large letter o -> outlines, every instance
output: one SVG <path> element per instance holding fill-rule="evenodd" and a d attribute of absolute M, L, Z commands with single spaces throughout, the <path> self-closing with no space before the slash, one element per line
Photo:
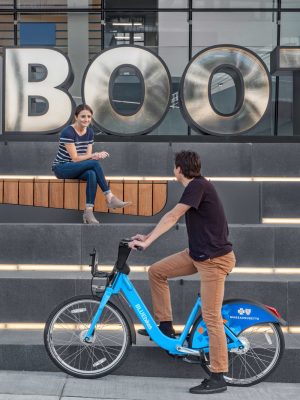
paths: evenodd
<path fill-rule="evenodd" d="M 183 115 L 189 125 L 197 131 L 201 131 L 208 134 L 217 135 L 239 134 L 247 131 L 253 128 L 262 118 L 266 112 L 271 98 L 271 92 L 270 75 L 265 64 L 256 54 L 249 50 L 242 47 L 231 45 L 219 45 L 207 48 L 194 56 L 187 66 L 182 77 L 180 87 L 180 99 Z M 211 99 L 211 81 L 214 74 L 222 72 L 226 73 L 230 75 L 235 83 L 237 95 L 237 99 L 234 111 L 230 114 L 222 114 L 215 109 Z"/>
<path fill-rule="evenodd" d="M 170 74 L 165 64 L 162 59 L 148 50 L 137 46 L 125 46 L 127 45 L 105 50 L 96 57 L 86 69 L 83 81 L 82 95 L 85 103 L 91 106 L 94 112 L 93 118 L 95 122 L 101 130 L 111 134 L 122 135 L 138 135 L 147 133 L 159 125 L 167 112 L 170 104 L 171 82 Z M 141 106 L 133 115 L 121 115 L 112 105 L 111 92 L 112 78 L 114 71 L 123 65 L 131 66 L 138 70 L 143 81 L 142 85 L 144 89 L 144 98 Z"/>

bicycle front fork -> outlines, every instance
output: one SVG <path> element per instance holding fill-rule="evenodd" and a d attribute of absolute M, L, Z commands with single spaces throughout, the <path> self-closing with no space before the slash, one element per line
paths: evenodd
<path fill-rule="evenodd" d="M 104 293 L 99 305 L 98 309 L 92 320 L 90 327 L 87 332 L 83 340 L 87 343 L 90 343 L 94 334 L 95 330 L 95 328 L 101 316 L 103 310 L 110 298 L 113 292 L 113 288 L 107 288 Z"/>

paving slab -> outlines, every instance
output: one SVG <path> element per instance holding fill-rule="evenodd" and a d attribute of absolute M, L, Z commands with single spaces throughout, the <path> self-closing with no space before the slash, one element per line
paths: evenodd
<path fill-rule="evenodd" d="M 195 395 L 189 393 L 188 388 L 199 384 L 200 380 L 183 379 L 147 378 L 125 377 L 110 377 L 102 378 L 88 383 L 72 379 L 68 379 L 62 397 L 64 400 L 80 398 L 88 395 L 87 399 L 110 399 L 151 400 L 155 399 L 172 400 L 182 400 L 195 399 Z M 263 400 L 282 400 L 287 398 L 300 399 L 299 392 L 300 384 L 293 384 L 264 383 L 250 388 L 239 388 L 229 387 L 226 393 L 222 393 L 222 400 L 252 400 L 256 398 Z M 209 395 L 210 400 L 220 399 L 220 394 L 215 395 Z M 207 396 L 202 397 L 207 399 Z"/>
<path fill-rule="evenodd" d="M 26 395 L 30 395 L 34 394 L 43 397 L 59 396 L 62 392 L 66 379 L 66 375 L 62 373 L 42 373 L 44 372 L 35 373 L 6 371 L 0 371 L 0 394 L 7 396 L 10 394 Z M 8 396 L 3 398 L 7 400 Z"/>
<path fill-rule="evenodd" d="M 57 396 L 49 396 L 31 395 L 33 394 L 28 395 L 24 395 L 6 394 L 0 394 L 0 400 L 59 400 L 61 399 Z"/>
<path fill-rule="evenodd" d="M 168 378 L 157 378 L 126 376 L 116 376 L 110 375 L 97 380 L 79 379 L 69 377 L 62 373 L 22 372 L 2 371 L 0 374 L 0 400 L 92 400 L 96 399 L 103 400 L 110 400 L 114 399 L 121 400 L 185 400 L 196 399 L 196 397 L 188 392 L 189 388 L 199 384 L 200 379 Z M 200 398 L 214 400 L 241 400 L 252 400 L 256 398 L 263 400 L 271 400 L 300 399 L 300 384 L 274 383 L 265 383 L 265 382 L 252 387 L 244 388 L 229 387 L 226 393 L 204 396 Z M 51 390 L 54 394 L 48 394 Z"/>

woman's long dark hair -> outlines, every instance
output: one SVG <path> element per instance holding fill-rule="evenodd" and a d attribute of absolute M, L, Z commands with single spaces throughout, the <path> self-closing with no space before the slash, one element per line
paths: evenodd
<path fill-rule="evenodd" d="M 89 106 L 85 104 L 81 104 L 77 106 L 75 110 L 74 115 L 77 117 L 81 111 L 85 110 L 89 111 L 93 116 L 93 111 L 90 106 Z"/>

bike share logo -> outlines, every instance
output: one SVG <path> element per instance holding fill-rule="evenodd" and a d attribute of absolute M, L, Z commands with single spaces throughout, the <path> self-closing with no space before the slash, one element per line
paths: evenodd
<path fill-rule="evenodd" d="M 149 320 L 147 316 L 143 310 L 140 304 L 136 304 L 135 307 L 143 320 L 148 328 L 151 330 L 152 329 L 152 325 L 151 325 Z"/>
<path fill-rule="evenodd" d="M 248 317 L 250 315 L 252 310 L 247 308 L 248 309 L 245 309 L 241 307 L 240 309 L 239 307 L 238 314 L 241 315 L 245 315 L 245 313 Z"/>
<path fill-rule="evenodd" d="M 253 316 L 253 312 L 254 310 L 250 308 L 239 307 L 234 313 L 236 312 L 239 315 L 230 315 L 229 319 L 244 320 L 252 320 L 259 321 L 260 319 L 257 315 Z"/>

